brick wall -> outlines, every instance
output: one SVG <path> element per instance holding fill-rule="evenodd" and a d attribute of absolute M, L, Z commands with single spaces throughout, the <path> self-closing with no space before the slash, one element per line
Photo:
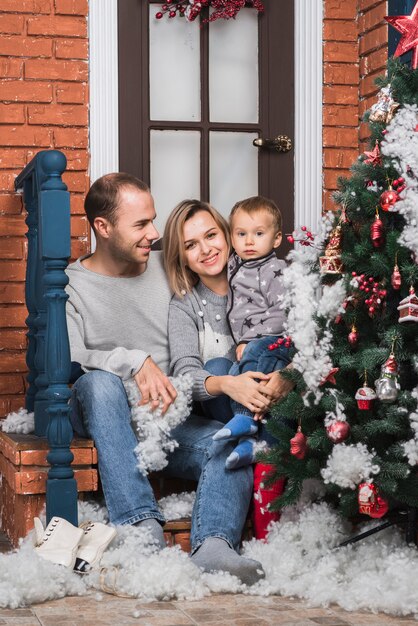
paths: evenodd
<path fill-rule="evenodd" d="M 69 166 L 64 179 L 71 193 L 73 256 L 77 256 L 87 251 L 89 231 L 83 212 L 83 198 L 88 185 L 87 171 L 88 163 L 88 79 L 87 0 L 0 0 L 0 277 L 0 417 L 22 406 L 26 371 L 25 358 L 25 325 L 24 286 L 27 245 L 25 235 L 27 229 L 24 221 L 26 217 L 21 198 L 13 192 L 14 178 L 40 149 L 58 148 L 66 154 Z"/>
<path fill-rule="evenodd" d="M 349 168 L 363 148 L 361 141 L 367 137 L 367 126 L 360 123 L 362 116 L 375 100 L 376 88 L 373 80 L 383 72 L 387 61 L 387 27 L 383 18 L 387 13 L 387 0 L 325 0 L 324 5 L 323 53 L 324 57 L 323 122 L 324 209 L 328 210 L 336 208 L 331 197 L 337 186 L 337 176 L 349 174 Z"/>

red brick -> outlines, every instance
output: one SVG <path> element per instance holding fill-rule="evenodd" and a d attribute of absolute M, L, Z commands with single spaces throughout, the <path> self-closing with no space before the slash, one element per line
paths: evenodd
<path fill-rule="evenodd" d="M 88 15 L 88 4 L 87 0 L 55 0 L 55 10 L 56 14 Z"/>
<path fill-rule="evenodd" d="M 0 261 L 0 274 L 2 281 L 25 281 L 26 268 L 24 262 L 12 261 Z"/>
<path fill-rule="evenodd" d="M 90 227 L 86 217 L 84 216 L 71 216 L 71 233 L 72 237 L 87 237 L 88 233 L 89 233 Z"/>
<path fill-rule="evenodd" d="M 376 50 L 365 56 L 360 58 L 360 77 L 377 71 L 385 68 L 387 63 L 387 55 L 388 57 L 387 47 L 386 46 Z"/>
<path fill-rule="evenodd" d="M 0 168 L 5 168 L 16 169 L 23 168 L 26 163 L 25 156 L 25 149 L 3 148 L 0 152 Z"/>
<path fill-rule="evenodd" d="M 370 9 L 371 8 L 380 4 L 386 4 L 386 0 L 358 0 L 358 10 L 361 11 L 365 11 Z"/>
<path fill-rule="evenodd" d="M 23 30 L 24 21 L 24 17 L 22 16 L 10 14 L 0 14 L 0 33 L 11 34 L 20 34 Z M 3 5 L 2 8 L 3 11 Z"/>
<path fill-rule="evenodd" d="M 337 179 L 341 176 L 347 176 L 350 171 L 341 169 L 334 170 L 324 169 L 324 187 L 329 190 L 337 190 Z"/>
<path fill-rule="evenodd" d="M 27 344 L 26 333 L 24 330 L 0 330 L 0 344 L 3 349 L 16 350 L 22 349 L 26 349 Z"/>
<path fill-rule="evenodd" d="M 10 11 L 14 13 L 26 13 L 37 14 L 42 13 L 46 14 L 50 13 L 51 9 L 51 4 L 50 0 L 1 0 L 1 11 Z"/>
<path fill-rule="evenodd" d="M 88 114 L 87 107 L 82 105 L 67 105 L 63 104 L 55 105 L 48 105 L 39 104 L 28 106 L 28 120 L 29 124 L 42 125 L 77 126 L 87 126 L 88 122 Z"/>
<path fill-rule="evenodd" d="M 19 59 L 7 58 L 0 58 L 0 78 L 20 78 L 22 75 L 23 62 Z"/>
<path fill-rule="evenodd" d="M 323 130 L 323 143 L 324 147 L 340 147 L 357 148 L 358 144 L 358 133 L 356 128 L 325 127 Z"/>
<path fill-rule="evenodd" d="M 71 210 L 71 214 L 85 214 L 84 207 L 84 195 L 82 195 L 72 194 L 70 198 Z"/>
<path fill-rule="evenodd" d="M 63 83 L 56 85 L 55 90 L 55 96 L 57 103 L 80 104 L 87 102 L 87 85 L 82 83 L 77 83 Z"/>
<path fill-rule="evenodd" d="M 80 128 L 69 129 L 65 128 L 55 128 L 52 130 L 54 139 L 54 147 L 59 148 L 68 148 L 72 149 L 83 148 L 88 148 L 88 130 Z"/>
<path fill-rule="evenodd" d="M 355 19 L 357 12 L 357 0 L 326 0 L 324 3 L 324 17 L 330 19 Z"/>
<path fill-rule="evenodd" d="M 0 302 L 3 304 L 25 304 L 25 295 L 24 291 L 25 287 L 24 283 L 0 283 Z"/>
<path fill-rule="evenodd" d="M 10 411 L 17 411 L 23 407 L 25 406 L 25 396 L 26 395 L 22 394 L 21 395 L 17 395 L 11 398 L 10 401 Z M 25 384 L 25 379 L 23 380 L 24 384 Z"/>
<path fill-rule="evenodd" d="M 0 103 L 0 124 L 23 124 L 25 121 L 24 106 L 19 104 L 9 103 L 10 104 Z"/>
<path fill-rule="evenodd" d="M 359 71 L 357 64 L 338 64 L 326 64 L 324 68 L 324 83 L 329 84 L 356 85 L 358 84 Z"/>
<path fill-rule="evenodd" d="M 28 315 L 27 311 L 25 306 L 8 306 L 6 307 L 1 307 L 0 316 L 0 327 L 5 328 L 23 328 L 27 325 L 25 321 Z"/>
<path fill-rule="evenodd" d="M 0 216 L 5 215 L 17 214 L 21 214 L 23 210 L 23 204 L 21 195 L 13 194 L 0 194 Z M 0 218 L 0 231 L 2 221 Z"/>
<path fill-rule="evenodd" d="M 367 110 L 371 108 L 372 105 L 376 103 L 377 99 L 376 95 L 373 95 L 360 101 L 359 106 L 359 110 L 360 118 L 362 118 Z"/>
<path fill-rule="evenodd" d="M 74 260 L 89 253 L 91 251 L 90 247 L 90 243 L 87 239 L 71 239 L 71 260 Z"/>
<path fill-rule="evenodd" d="M 81 170 L 86 171 L 88 167 L 88 155 L 87 151 L 64 150 L 65 155 L 67 159 L 67 170 L 73 171 L 77 170 Z"/>
<path fill-rule="evenodd" d="M 3 101 L 8 101 L 15 102 L 19 101 L 24 102 L 51 102 L 53 95 L 52 87 L 51 83 L 34 81 L 3 81 L 1 88 L 1 97 Z"/>
<path fill-rule="evenodd" d="M 387 44 L 388 38 L 388 27 L 387 23 L 381 25 L 370 31 L 360 38 L 360 45 L 359 50 L 361 56 L 376 49 Z"/>
<path fill-rule="evenodd" d="M 359 131 L 359 137 L 361 142 L 363 142 L 369 139 L 370 135 L 370 128 L 368 124 L 363 122 L 360 126 Z M 360 151 L 364 151 L 366 149 L 370 149 L 369 147 L 365 147 Z"/>
<path fill-rule="evenodd" d="M 326 148 L 325 150 L 324 148 L 323 165 L 325 168 L 346 169 L 350 167 L 356 160 L 358 155 L 358 151 L 354 149 Z"/>
<path fill-rule="evenodd" d="M 358 61 L 358 46 L 357 42 L 328 42 L 324 47 L 324 61 L 329 62 L 350 62 L 354 63 Z"/>
<path fill-rule="evenodd" d="M 384 2 L 367 11 L 360 16 L 358 22 L 359 29 L 360 35 L 372 29 L 380 23 L 385 23 L 384 18 L 387 14 L 387 7 L 385 2 Z"/>
<path fill-rule="evenodd" d="M 40 127 L 39 128 L 33 127 L 24 127 L 2 126 L 0 129 L 0 145 L 7 146 L 24 146 L 51 147 L 51 131 L 46 128 Z"/>
<path fill-rule="evenodd" d="M 356 21 L 352 20 L 324 20 L 323 29 L 323 37 L 324 41 L 346 41 L 357 42 L 358 34 Z"/>
<path fill-rule="evenodd" d="M 57 40 L 55 46 L 55 54 L 56 58 L 69 59 L 81 59 L 86 60 L 88 57 L 88 41 L 79 39 L 63 39 L 61 40 Z"/>
<path fill-rule="evenodd" d="M 29 59 L 25 61 L 25 78 L 40 79 L 61 79 L 64 77 L 69 81 L 88 81 L 88 64 L 82 61 Z"/>
<path fill-rule="evenodd" d="M 21 352 L 3 352 L 0 364 L 0 371 L 4 373 L 10 373 L 27 372 L 27 367 L 25 357 L 25 353 Z"/>
<path fill-rule="evenodd" d="M 7 216 L 0 219 L 0 236 L 15 236 L 24 235 L 27 231 L 27 227 L 25 223 L 25 218 L 23 215 L 19 217 L 11 217 Z"/>
<path fill-rule="evenodd" d="M 323 107 L 323 123 L 327 126 L 358 126 L 358 107 L 354 106 L 345 106 L 332 105 Z"/>
<path fill-rule="evenodd" d="M 29 38 L 21 36 L 4 36 L 0 38 L 0 55 L 22 57 L 48 57 L 52 56 L 52 40 L 44 38 Z"/>
<path fill-rule="evenodd" d="M 324 211 L 334 211 L 338 208 L 334 200 L 333 199 L 333 192 L 334 191 L 324 190 L 323 195 L 323 207 Z"/>
<path fill-rule="evenodd" d="M 0 238 L 0 259 L 23 259 L 24 255 L 23 242 L 21 238 Z"/>
<path fill-rule="evenodd" d="M 334 86 L 324 86 L 323 91 L 323 100 L 324 104 L 335 104 L 356 105 L 358 102 L 358 88 L 354 86 L 332 85 Z"/>
<path fill-rule="evenodd" d="M 14 191 L 14 181 L 16 177 L 17 173 L 15 174 L 11 172 L 3 171 L 0 170 L 0 191 Z"/>
<path fill-rule="evenodd" d="M 0 377 L 0 394 L 8 395 L 16 393 L 22 393 L 24 390 L 24 381 L 22 376 L 18 375 L 2 374 Z"/>
<path fill-rule="evenodd" d="M 69 37 L 87 37 L 87 21 L 85 18 L 77 17 L 48 16 L 46 17 L 40 17 L 28 18 L 27 23 L 27 31 L 28 35 L 47 35 Z M 17 33 L 21 31 L 13 31 Z"/>
<path fill-rule="evenodd" d="M 382 76 L 383 72 L 376 72 L 378 73 L 368 75 L 361 80 L 360 85 L 360 93 L 361 97 L 369 96 L 377 92 L 379 89 L 375 82 L 378 76 Z"/>

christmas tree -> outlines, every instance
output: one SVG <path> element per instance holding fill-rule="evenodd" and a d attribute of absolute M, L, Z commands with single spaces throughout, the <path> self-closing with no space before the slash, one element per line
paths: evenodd
<path fill-rule="evenodd" d="M 344 515 L 351 517 L 361 513 L 380 518 L 390 509 L 418 507 L 418 375 L 418 300 L 413 289 L 418 289 L 418 72 L 390 59 L 386 78 L 381 79 L 377 102 L 366 115 L 370 129 L 370 146 L 352 166 L 350 178 L 341 178 L 336 196 L 337 211 L 323 217 L 319 234 L 313 235 L 304 227 L 291 236 L 298 243 L 289 256 L 290 263 L 284 273 L 286 289 L 285 304 L 289 313 L 287 331 L 295 346 L 294 371 L 285 374 L 295 382 L 294 390 L 274 408 L 268 427 L 280 443 L 260 457 L 276 468 L 271 478 L 287 477 L 286 491 L 272 506 L 277 509 L 293 503 L 299 498 L 304 480 L 320 479 L 323 493 Z"/>

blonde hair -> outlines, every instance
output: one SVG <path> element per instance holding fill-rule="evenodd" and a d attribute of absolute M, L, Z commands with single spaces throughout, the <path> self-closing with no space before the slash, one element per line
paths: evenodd
<path fill-rule="evenodd" d="M 232 220 L 237 211 L 241 210 L 251 215 L 252 214 L 264 210 L 272 216 L 274 221 L 274 225 L 277 233 L 282 231 L 282 215 L 280 210 L 274 201 L 262 196 L 253 196 L 237 202 L 233 207 L 229 216 L 229 223 L 232 227 Z"/>
<path fill-rule="evenodd" d="M 192 289 L 199 279 L 198 275 L 187 267 L 185 258 L 184 239 L 184 223 L 199 211 L 206 211 L 212 216 L 215 222 L 224 235 L 229 249 L 230 247 L 230 237 L 228 223 L 209 203 L 194 199 L 186 199 L 178 204 L 171 213 L 168 219 L 164 230 L 163 243 L 164 264 L 171 289 L 177 295 L 181 297 Z"/>

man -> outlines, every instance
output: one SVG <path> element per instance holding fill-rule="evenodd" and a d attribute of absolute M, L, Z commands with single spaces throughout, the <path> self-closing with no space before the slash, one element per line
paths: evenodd
<path fill-rule="evenodd" d="M 128 174 L 116 173 L 104 176 L 95 182 L 86 196 L 85 211 L 96 237 L 96 251 L 67 267 L 69 275 L 67 316 L 72 360 L 79 362 L 85 374 L 74 383 L 72 401 L 72 422 L 76 433 L 93 438 L 98 451 L 99 470 L 110 521 L 115 524 L 135 524 L 149 529 L 160 548 L 165 546 L 162 526 L 165 520 L 159 509 L 149 482 L 138 470 L 134 449 L 137 443 L 131 424 L 130 410 L 122 381 L 133 377 L 138 385 L 144 404 L 149 402 L 153 410 L 161 403 L 164 413 L 177 395 L 167 376 L 169 360 L 167 331 L 168 309 L 171 296 L 159 252 L 151 252 L 151 244 L 159 236 L 153 224 L 155 211 L 153 199 L 147 185 Z M 239 556 L 237 552 L 251 497 L 253 479 L 251 466 L 233 472 L 225 470 L 225 459 L 231 451 L 231 444 L 214 454 L 212 437 L 223 424 L 192 415 L 172 433 L 180 446 L 170 455 L 167 471 L 173 476 L 199 480 L 192 520 L 191 542 L 193 562 L 205 571 L 227 571 L 251 585 L 265 575 L 259 562 Z"/>

